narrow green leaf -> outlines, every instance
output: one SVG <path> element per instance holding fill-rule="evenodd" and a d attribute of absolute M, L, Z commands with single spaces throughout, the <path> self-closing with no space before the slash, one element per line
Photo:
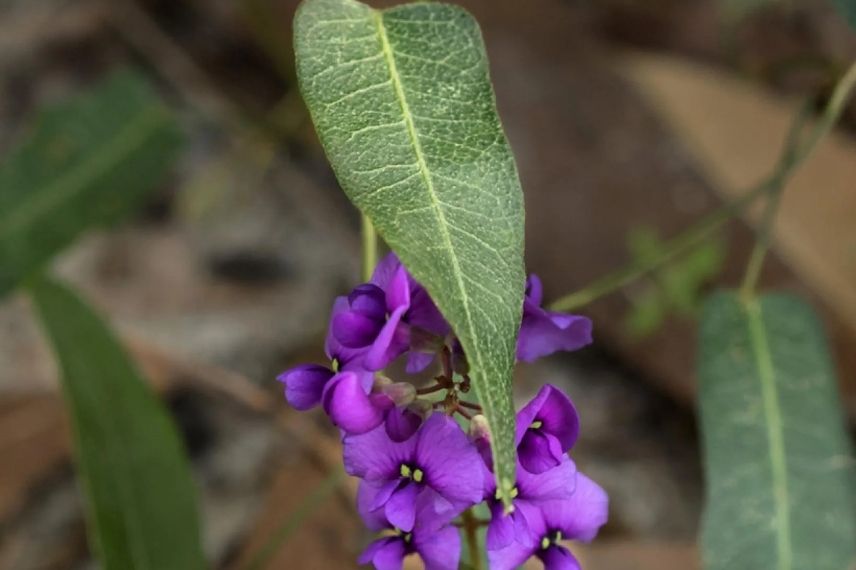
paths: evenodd
<path fill-rule="evenodd" d="M 165 107 L 139 75 L 126 71 L 115 74 L 92 90 L 42 114 L 31 137 L 7 157 L 0 167 L 0 297 L 6 294 L 90 226 L 112 222 L 133 211 L 147 194 L 163 177 L 173 162 L 180 138 L 176 125 Z"/>
<path fill-rule="evenodd" d="M 811 309 L 796 297 L 771 295 L 745 302 L 730 292 L 713 296 L 704 307 L 700 351 L 700 400 L 707 480 L 707 503 L 702 532 L 703 552 L 706 570 L 846 570 L 856 556 L 856 505 L 853 487 L 853 460 L 837 395 L 837 385 L 822 329 Z"/>
<path fill-rule="evenodd" d="M 295 45 L 300 86 L 323 145 L 345 192 L 371 221 L 417 279 L 424 284 L 460 338 L 472 369 L 472 380 L 492 431 L 496 472 L 506 498 L 514 480 L 513 409 L 511 394 L 511 375 L 523 296 L 523 199 L 515 164 L 497 115 L 483 42 L 476 21 L 461 8 L 443 4 L 417 3 L 379 11 L 352 0 L 306 0 L 295 19 Z"/>
<path fill-rule="evenodd" d="M 87 503 L 90 543 L 104 570 L 196 570 L 204 567 L 200 544 L 195 492 L 182 444 L 167 413 L 143 381 L 105 324 L 73 293 L 60 284 L 39 277 L 29 288 L 61 366 L 63 390 L 73 428 L 78 471 Z"/>

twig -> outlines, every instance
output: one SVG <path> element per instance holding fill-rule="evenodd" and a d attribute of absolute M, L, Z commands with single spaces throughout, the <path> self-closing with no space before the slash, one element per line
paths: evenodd
<path fill-rule="evenodd" d="M 743 211 L 745 207 L 762 195 L 771 195 L 774 190 L 786 182 L 800 164 L 806 160 L 818 143 L 829 131 L 838 119 L 848 95 L 856 80 L 855 63 L 840 81 L 827 106 L 823 118 L 805 145 L 794 147 L 796 140 L 788 141 L 774 172 L 760 184 L 724 205 L 669 241 L 658 255 L 632 263 L 628 266 L 598 279 L 582 289 L 560 298 L 550 305 L 551 310 L 572 311 L 614 292 L 668 263 L 675 258 L 697 246 L 717 231 L 726 222 Z"/>
<path fill-rule="evenodd" d="M 759 228 L 757 239 L 749 260 L 741 289 L 741 296 L 745 299 L 754 295 L 766 255 L 770 248 L 772 237 L 772 229 L 787 179 L 801 162 L 811 155 L 816 146 L 829 132 L 837 122 L 856 83 L 856 62 L 854 62 L 838 82 L 824 110 L 823 116 L 804 145 L 800 146 L 798 141 L 802 125 L 797 125 L 791 132 L 789 138 L 794 139 L 792 152 L 784 156 L 776 179 L 777 185 L 773 188 Z"/>

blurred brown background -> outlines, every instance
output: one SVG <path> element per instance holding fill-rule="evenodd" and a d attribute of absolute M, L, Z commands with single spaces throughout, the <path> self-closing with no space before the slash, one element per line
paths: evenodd
<path fill-rule="evenodd" d="M 337 435 L 316 415 L 289 411 L 273 377 L 291 363 L 318 358 L 330 303 L 359 279 L 358 219 L 328 169 L 294 87 L 290 29 L 295 0 L 4 0 L 0 6 L 0 157 L 26 134 L 36 108 L 67 97 L 121 64 L 142 69 L 179 115 L 189 141 L 177 170 L 133 222 L 110 231 L 89 234 L 58 261 L 57 268 L 111 318 L 144 370 L 170 405 L 186 439 L 201 490 L 207 555 L 215 568 L 241 569 L 340 462 Z M 821 104 L 841 70 L 856 57 L 856 37 L 827 0 L 601 0 L 463 0 L 483 25 L 500 110 L 519 164 L 527 202 L 527 263 L 543 278 L 548 298 L 555 298 L 631 261 L 635 252 L 679 232 L 770 172 L 799 101 L 808 97 Z M 669 272 L 659 272 L 585 308 L 595 322 L 595 346 L 520 368 L 516 388 L 522 400 L 547 381 L 566 387 L 582 413 L 583 433 L 573 456 L 611 495 L 611 521 L 594 545 L 577 548 L 587 570 L 698 568 L 694 543 L 701 506 L 702 479 L 694 412 L 695 309 L 706 290 L 738 284 L 753 238 L 750 213 L 728 226 L 707 250 L 711 261 L 672 288 Z M 91 568 L 54 365 L 22 297 L 0 304 L 0 567 L 17 570 Z M 789 185 L 763 285 L 805 294 L 826 318 L 851 422 L 856 414 L 856 108 L 852 103 L 840 126 Z M 268 568 L 350 568 L 368 538 L 352 508 L 354 487 L 342 484 L 278 549 Z"/>

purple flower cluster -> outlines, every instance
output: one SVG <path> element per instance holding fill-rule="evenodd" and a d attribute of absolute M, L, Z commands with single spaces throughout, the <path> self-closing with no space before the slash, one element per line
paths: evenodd
<path fill-rule="evenodd" d="M 591 540 L 607 519 L 607 496 L 601 488 L 578 471 L 567 453 L 577 440 L 580 422 L 572 402 L 556 388 L 547 384 L 517 415 L 516 439 L 518 460 L 513 509 L 507 513 L 499 501 L 492 469 L 489 431 L 478 406 L 461 397 L 469 391 L 468 366 L 459 342 L 424 288 L 414 279 L 393 253 L 379 263 L 369 283 L 358 285 L 348 296 L 335 299 L 325 346 L 330 365 L 302 364 L 279 375 L 289 404 L 302 411 L 320 405 L 342 433 L 346 472 L 360 478 L 357 509 L 369 528 L 383 534 L 362 553 L 359 561 L 381 570 L 401 569 L 405 556 L 418 554 L 428 570 L 456 570 L 462 545 L 457 519 L 467 510 L 484 501 L 490 509 L 486 545 L 491 569 L 512 569 L 534 555 L 550 570 L 580 568 L 561 540 Z M 551 312 L 541 308 L 541 282 L 533 274 L 528 281 L 516 356 L 527 362 L 560 350 L 574 350 L 591 342 L 591 322 L 584 317 Z M 421 372 L 437 360 L 442 370 L 433 385 L 418 390 L 411 382 L 395 382 L 381 372 L 398 358 L 406 358 L 405 371 L 409 374 Z M 452 417 L 456 414 L 470 423 L 468 432 Z"/>

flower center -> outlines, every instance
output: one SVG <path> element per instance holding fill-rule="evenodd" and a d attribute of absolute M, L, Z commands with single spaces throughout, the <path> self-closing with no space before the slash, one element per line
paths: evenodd
<path fill-rule="evenodd" d="M 400 476 L 405 479 L 410 479 L 417 483 L 421 483 L 424 478 L 424 473 L 421 469 L 405 464 L 401 464 L 400 469 Z"/>
<path fill-rule="evenodd" d="M 537 430 L 541 428 L 543 426 L 543 422 L 540 420 L 535 420 L 530 424 L 529 429 Z"/>
<path fill-rule="evenodd" d="M 513 499 L 517 498 L 519 495 L 519 490 L 516 486 L 511 489 L 510 493 L 510 497 Z M 501 497 L 500 491 L 501 490 L 497 489 L 495 494 L 495 498 L 498 502 L 499 501 Z"/>
<path fill-rule="evenodd" d="M 540 544 L 541 550 L 546 550 L 552 546 L 552 545 L 556 544 L 562 540 L 562 535 L 561 531 L 556 531 L 549 533 L 542 537 Z"/>
<path fill-rule="evenodd" d="M 412 532 L 405 532 L 400 529 L 396 527 L 397 528 L 393 528 L 395 536 L 399 537 L 407 544 L 411 543 L 412 537 Z"/>

